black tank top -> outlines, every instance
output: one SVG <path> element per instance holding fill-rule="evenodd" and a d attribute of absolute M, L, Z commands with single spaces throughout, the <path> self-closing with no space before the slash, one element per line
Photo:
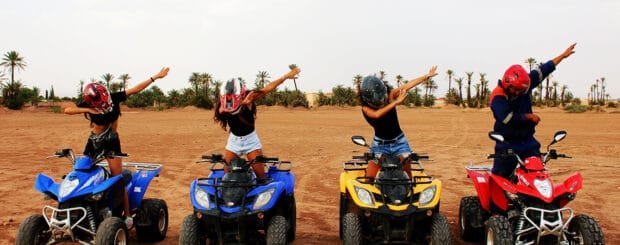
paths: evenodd
<path fill-rule="evenodd" d="M 89 120 L 94 124 L 103 126 L 108 125 L 116 121 L 120 117 L 121 113 L 120 107 L 120 103 L 127 100 L 127 96 L 125 90 L 120 92 L 112 93 L 110 94 L 113 105 L 112 111 L 105 114 L 94 114 L 86 113 Z M 91 108 L 87 103 L 82 101 L 83 102 L 79 102 L 77 106 L 83 108 Z"/>
<path fill-rule="evenodd" d="M 403 134 L 399 124 L 396 108 L 395 107 L 389 111 L 384 115 L 378 119 L 374 119 L 369 117 L 363 112 L 362 113 L 367 122 L 374 128 L 376 137 L 386 140 L 390 140 L 395 138 L 401 134 Z"/>
<path fill-rule="evenodd" d="M 247 108 L 247 107 L 243 106 L 243 107 L 239 113 L 235 115 L 228 115 L 226 118 L 227 123 L 230 128 L 230 132 L 237 136 L 245 136 L 251 133 L 255 130 L 255 119 L 253 110 Z"/>

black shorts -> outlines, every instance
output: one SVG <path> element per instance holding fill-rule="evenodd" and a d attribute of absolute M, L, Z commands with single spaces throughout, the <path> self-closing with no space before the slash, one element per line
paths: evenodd
<path fill-rule="evenodd" d="M 87 141 L 83 154 L 92 158 L 95 158 L 99 155 L 103 153 L 105 155 L 116 155 L 122 153 L 120 141 L 118 134 L 111 128 L 107 128 L 103 133 L 97 134 L 91 133 Z"/>

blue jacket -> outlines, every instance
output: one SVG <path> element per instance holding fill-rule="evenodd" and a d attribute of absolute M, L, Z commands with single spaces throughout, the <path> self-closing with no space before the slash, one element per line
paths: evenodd
<path fill-rule="evenodd" d="M 552 60 L 534 67 L 529 74 L 531 82 L 529 90 L 524 94 L 519 95 L 515 98 L 509 98 L 500 84 L 494 89 L 490 97 L 490 104 L 495 120 L 494 127 L 494 131 L 502 134 L 505 138 L 507 144 L 517 144 L 526 142 L 534 139 L 535 128 L 535 124 L 526 120 L 525 113 L 532 113 L 532 91 L 551 73 L 555 70 L 555 65 Z"/>

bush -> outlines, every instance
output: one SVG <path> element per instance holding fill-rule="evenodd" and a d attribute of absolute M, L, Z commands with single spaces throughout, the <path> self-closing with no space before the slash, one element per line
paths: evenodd
<path fill-rule="evenodd" d="M 614 102 L 610 101 L 607 103 L 607 107 L 610 108 L 617 108 L 617 104 Z"/>
<path fill-rule="evenodd" d="M 8 108 L 13 110 L 17 110 L 20 109 L 27 100 L 22 95 L 22 84 L 19 82 L 14 82 L 5 86 L 2 90 L 3 104 Z"/>
<path fill-rule="evenodd" d="M 581 113 L 585 112 L 590 109 L 589 108 L 588 106 L 577 104 L 572 104 L 565 107 L 564 110 L 570 113 Z"/>
<path fill-rule="evenodd" d="M 52 112 L 55 113 L 61 113 L 62 109 L 61 111 L 61 106 L 52 106 L 51 109 Z"/>
<path fill-rule="evenodd" d="M 574 98 L 571 102 L 571 104 L 576 105 L 581 105 L 581 100 L 578 98 Z"/>

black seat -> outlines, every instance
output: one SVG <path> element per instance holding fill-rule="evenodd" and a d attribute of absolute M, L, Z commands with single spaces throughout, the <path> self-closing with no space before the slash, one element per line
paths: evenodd
<path fill-rule="evenodd" d="M 121 173 L 124 184 L 124 185 L 128 185 L 132 181 L 132 177 L 133 173 L 130 170 L 126 169 L 122 169 L 122 171 Z"/>

